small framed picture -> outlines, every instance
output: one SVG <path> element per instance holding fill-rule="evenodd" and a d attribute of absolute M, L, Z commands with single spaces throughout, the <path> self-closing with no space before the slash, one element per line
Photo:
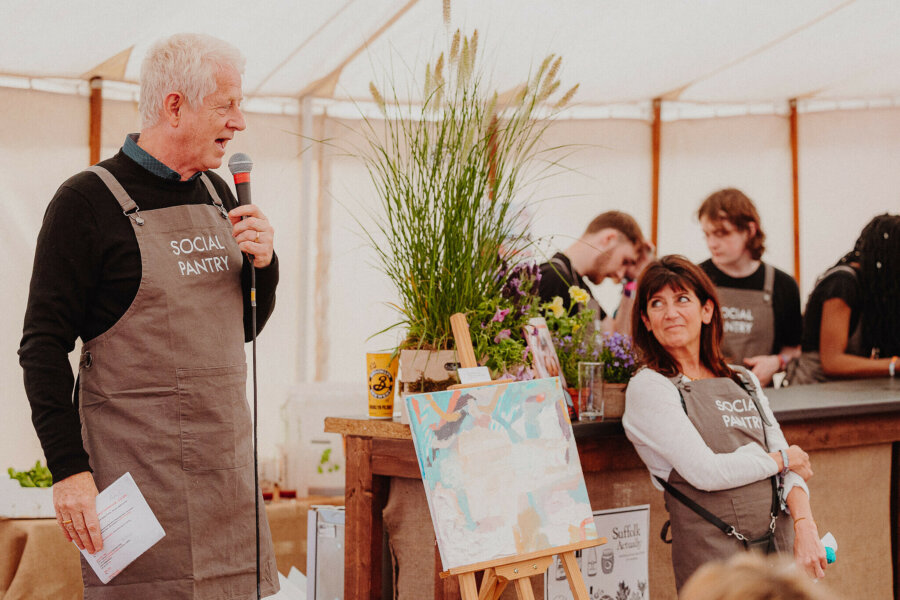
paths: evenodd
<path fill-rule="evenodd" d="M 529 320 L 528 324 L 524 327 L 526 340 L 533 357 L 533 367 L 536 378 L 558 377 L 564 390 L 567 386 L 553 342 L 549 329 L 543 317 L 537 317 Z"/>

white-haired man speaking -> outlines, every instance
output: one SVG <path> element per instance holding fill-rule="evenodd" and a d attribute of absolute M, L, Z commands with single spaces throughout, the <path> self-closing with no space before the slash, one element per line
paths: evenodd
<path fill-rule="evenodd" d="M 273 311 L 278 275 L 271 225 L 256 205 L 239 206 L 225 182 L 209 170 L 221 166 L 227 143 L 246 126 L 240 107 L 243 56 L 229 44 L 206 35 L 179 34 L 158 42 L 150 49 L 141 70 L 141 133 L 128 135 L 120 153 L 63 182 L 47 209 L 38 241 L 19 356 L 35 427 L 54 479 L 53 492 L 58 523 L 67 538 L 92 554 L 104 546 L 95 508 L 96 493 L 129 471 L 165 530 L 165 537 L 104 586 L 89 568 L 83 568 L 86 599 L 247 599 L 256 597 L 256 527 L 251 418 L 245 393 L 246 371 L 244 344 L 250 330 L 249 253 L 257 270 L 258 318 L 261 327 Z M 270 534 L 264 512 L 259 522 L 263 596 L 279 590 Z M 83 342 L 76 387 L 67 356 L 79 336 Z"/>

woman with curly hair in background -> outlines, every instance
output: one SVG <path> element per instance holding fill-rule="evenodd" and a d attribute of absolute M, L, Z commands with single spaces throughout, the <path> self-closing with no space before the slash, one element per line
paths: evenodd
<path fill-rule="evenodd" d="M 852 251 L 848 253 L 820 277 L 809 297 L 803 323 L 802 354 L 788 365 L 786 382 L 793 385 L 826 381 L 830 379 L 894 376 L 900 351 L 900 216 L 885 214 L 876 217 L 865 226 Z"/>

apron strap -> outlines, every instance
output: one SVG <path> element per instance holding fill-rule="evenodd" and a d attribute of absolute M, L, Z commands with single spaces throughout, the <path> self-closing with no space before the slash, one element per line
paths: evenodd
<path fill-rule="evenodd" d="M 683 393 L 686 387 L 683 380 L 683 375 L 679 374 L 668 378 L 670 381 L 676 388 L 678 392 L 682 407 L 686 415 L 688 414 L 684 397 Z"/>
<path fill-rule="evenodd" d="M 768 304 L 772 304 L 773 296 L 775 273 L 775 268 L 770 264 L 764 262 L 765 269 L 764 282 L 764 286 L 763 290 L 764 294 L 764 301 Z"/>
<path fill-rule="evenodd" d="M 84 170 L 95 173 L 106 185 L 126 214 L 130 211 L 138 211 L 138 206 L 114 176 L 106 169 L 98 165 L 91 165 Z"/>
<path fill-rule="evenodd" d="M 742 366 L 734 365 L 734 370 L 740 380 L 741 385 L 750 396 L 764 424 L 768 426 L 772 425 L 762 408 L 756 389 L 752 382 L 749 372 L 746 368 Z M 764 436 L 765 438 L 765 430 L 763 430 Z"/>
<path fill-rule="evenodd" d="M 746 537 L 737 532 L 735 528 L 723 521 L 715 515 L 691 499 L 669 483 L 658 476 L 654 476 L 655 478 L 665 490 L 677 500 L 723 532 L 727 535 L 733 535 L 742 541 Z"/>
<path fill-rule="evenodd" d="M 135 224 L 142 226 L 145 220 L 140 216 L 139 207 L 125 190 L 112 173 L 103 167 L 96 165 L 91 165 L 84 170 L 92 172 L 100 178 L 111 192 L 122 209 L 124 215 L 133 220 Z"/>
<path fill-rule="evenodd" d="M 555 256 L 550 260 L 550 264 L 557 266 L 567 275 L 568 279 L 572 281 L 572 285 L 585 289 L 581 278 L 574 270 L 574 268 L 567 264 L 562 260 Z M 602 308 L 591 292 L 587 290 L 590 296 L 587 306 L 589 309 L 594 310 L 595 316 L 593 323 L 595 331 L 598 333 L 602 331 L 602 322 L 600 318 L 602 312 Z"/>
<path fill-rule="evenodd" d="M 224 219 L 228 217 L 227 213 L 219 196 L 214 186 L 208 177 L 205 172 L 200 172 L 200 180 L 202 181 L 213 200 L 214 205 L 220 212 Z"/>
<path fill-rule="evenodd" d="M 570 276 L 570 278 L 574 279 L 574 274 L 569 266 L 565 262 L 558 258 L 554 256 L 552 257 L 550 262 L 557 265 L 563 269 L 564 269 L 566 273 Z"/>
<path fill-rule="evenodd" d="M 853 277 L 858 279 L 858 275 L 856 270 L 848 265 L 837 265 L 829 269 L 818 278 L 816 283 L 818 284 L 819 282 L 832 274 L 838 272 L 846 272 L 852 275 Z"/>

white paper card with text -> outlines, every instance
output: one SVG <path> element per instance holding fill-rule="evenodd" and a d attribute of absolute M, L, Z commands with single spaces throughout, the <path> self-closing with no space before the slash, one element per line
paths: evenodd
<path fill-rule="evenodd" d="M 457 371 L 461 384 L 465 384 L 486 383 L 491 381 L 490 373 L 487 366 L 481 366 L 483 367 L 463 368 L 459 368 Z"/>
<path fill-rule="evenodd" d="M 102 582 L 106 584 L 122 571 L 132 562 L 165 536 L 165 532 L 141 493 L 130 473 L 126 473 L 97 495 L 96 507 L 100 524 L 103 543 L 103 550 L 92 555 L 85 550 L 80 551 Z"/>

